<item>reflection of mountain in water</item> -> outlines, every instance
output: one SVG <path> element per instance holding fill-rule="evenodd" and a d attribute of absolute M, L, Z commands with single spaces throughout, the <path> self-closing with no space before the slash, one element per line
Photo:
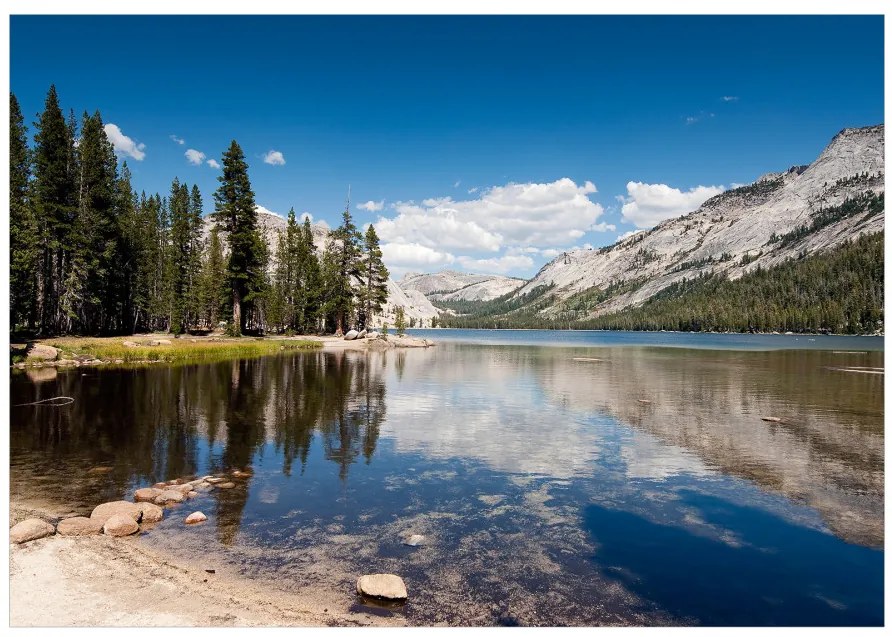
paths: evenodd
<path fill-rule="evenodd" d="M 443 347 L 432 350 L 411 352 L 405 359 L 402 382 L 392 382 L 388 396 L 388 418 L 381 435 L 393 439 L 396 450 L 402 452 L 421 452 L 430 457 L 443 459 L 454 458 L 477 460 L 496 470 L 514 474 L 530 474 L 564 478 L 588 473 L 599 452 L 598 436 L 594 428 L 576 418 L 569 417 L 565 409 L 546 400 L 535 372 L 535 362 L 526 349 L 472 347 Z"/>
<path fill-rule="evenodd" d="M 833 531 L 847 541 L 874 546 L 883 543 L 884 448 L 882 376 L 843 373 L 827 368 L 848 365 L 882 365 L 882 353 L 861 354 L 848 361 L 845 355 L 817 351 L 733 352 L 627 348 L 616 348 L 596 354 L 603 362 L 578 361 L 565 350 L 537 367 L 538 378 L 551 401 L 581 412 L 608 412 L 635 429 L 653 435 L 664 443 L 694 454 L 710 467 L 754 481 L 759 485 L 805 503 L 819 511 Z M 782 418 L 780 424 L 761 421 L 762 415 Z M 635 472 L 641 476 L 641 462 L 635 463 Z M 657 478 L 662 470 L 659 466 L 650 474 Z M 664 454 L 657 454 L 659 462 L 665 462 Z"/>

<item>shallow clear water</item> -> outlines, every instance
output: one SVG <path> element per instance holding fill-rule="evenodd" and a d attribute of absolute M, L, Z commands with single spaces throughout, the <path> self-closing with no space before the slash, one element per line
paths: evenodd
<path fill-rule="evenodd" d="M 96 504 L 161 480 L 238 469 L 254 471 L 230 491 L 216 490 L 176 509 L 139 540 L 296 592 L 313 585 L 335 607 L 350 608 L 356 576 L 372 572 L 396 572 L 406 580 L 411 600 L 397 611 L 413 623 L 557 625 L 635 624 L 780 625 L 877 625 L 883 620 L 883 374 L 882 339 L 850 338 L 812 350 L 766 347 L 761 336 L 723 345 L 707 334 L 699 349 L 687 349 L 667 334 L 658 348 L 653 335 L 633 335 L 559 343 L 540 337 L 551 346 L 487 344 L 493 333 L 434 331 L 437 348 L 376 352 L 311 352 L 207 365 L 13 374 L 12 405 L 60 395 L 76 398 L 70 407 L 13 407 L 11 422 L 11 486 L 14 494 L 58 503 L 62 511 L 87 512 Z M 208 514 L 208 524 L 186 528 L 181 520 L 194 509 Z M 412 532 L 426 535 L 425 546 L 405 547 L 401 541 Z M 514 331 L 529 343 L 536 334 Z"/>

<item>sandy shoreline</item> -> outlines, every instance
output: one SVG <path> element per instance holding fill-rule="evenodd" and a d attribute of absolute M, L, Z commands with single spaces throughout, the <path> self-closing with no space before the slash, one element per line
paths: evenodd
<path fill-rule="evenodd" d="M 350 612 L 339 602 L 319 591 L 306 590 L 297 595 L 281 593 L 271 585 L 259 584 L 224 572 L 206 573 L 202 566 L 147 548 L 138 537 L 114 538 L 106 536 L 66 537 L 56 535 L 19 545 L 9 544 L 10 625 L 17 627 L 54 626 L 404 626 L 406 621 L 401 616 L 381 617 L 362 612 Z M 54 522 L 59 517 L 32 504 L 12 501 L 10 507 L 10 524 L 35 515 Z"/>

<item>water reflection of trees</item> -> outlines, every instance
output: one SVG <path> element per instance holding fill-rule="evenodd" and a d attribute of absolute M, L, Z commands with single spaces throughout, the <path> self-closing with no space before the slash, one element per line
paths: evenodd
<path fill-rule="evenodd" d="M 99 498 L 120 497 L 136 485 L 206 472 L 248 470 L 270 445 L 275 451 L 273 462 L 281 462 L 281 471 L 290 476 L 295 461 L 305 468 L 315 436 L 319 437 L 325 458 L 338 464 L 339 475 L 346 480 L 350 466 L 361 456 L 370 462 L 376 448 L 380 424 L 385 416 L 385 387 L 377 354 L 315 352 L 196 366 L 163 367 L 135 370 L 72 371 L 60 373 L 51 381 L 32 383 L 24 374 L 12 377 L 12 405 L 62 395 L 73 396 L 76 402 L 65 408 L 13 407 L 11 414 L 11 448 L 13 472 L 20 472 L 19 485 L 39 476 L 59 497 L 76 502 L 94 502 Z M 247 487 L 217 493 L 220 525 L 230 540 L 236 532 L 249 493 Z M 111 472 L 87 480 L 89 468 L 110 465 Z"/>

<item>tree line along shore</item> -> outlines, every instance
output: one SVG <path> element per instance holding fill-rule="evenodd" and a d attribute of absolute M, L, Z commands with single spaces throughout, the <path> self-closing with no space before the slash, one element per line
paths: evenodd
<path fill-rule="evenodd" d="M 213 225 L 208 237 L 203 238 L 203 196 L 199 189 L 173 178 L 169 194 L 136 192 L 126 161 L 119 165 L 99 112 L 65 116 L 53 85 L 35 122 L 32 144 L 16 97 L 10 93 L 10 323 L 12 332 L 41 337 L 69 335 L 123 335 L 145 332 L 184 333 L 215 330 L 224 320 L 227 335 L 257 334 L 344 333 L 351 327 L 364 328 L 387 300 L 388 273 L 373 224 L 360 233 L 346 205 L 340 226 L 329 233 L 324 250 L 318 255 L 307 217 L 300 224 L 291 208 L 286 227 L 276 239 L 275 257 L 270 253 L 268 237 L 262 236 L 244 152 L 234 139 L 223 155 L 219 187 L 214 193 Z"/>

